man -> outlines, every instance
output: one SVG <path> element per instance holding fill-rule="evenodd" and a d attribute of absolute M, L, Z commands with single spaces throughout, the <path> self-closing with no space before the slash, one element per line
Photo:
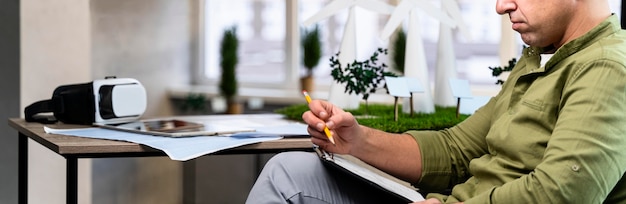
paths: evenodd
<path fill-rule="evenodd" d="M 352 155 L 388 173 L 411 183 L 423 192 L 441 192 L 446 189 L 452 189 L 448 194 L 428 193 L 427 200 L 420 203 L 594 203 L 626 203 L 626 180 L 623 176 L 626 171 L 626 33 L 620 29 L 619 18 L 611 14 L 607 0 L 497 0 L 496 9 L 499 14 L 508 14 L 514 30 L 520 33 L 523 41 L 528 45 L 500 92 L 474 114 L 456 126 L 442 131 L 412 131 L 402 134 L 391 134 L 359 125 L 353 116 L 327 102 L 316 100 L 309 104 L 311 110 L 303 114 L 312 142 L 329 152 Z M 248 203 L 365 203 L 384 195 L 326 170 L 311 153 L 287 153 L 278 155 L 268 162 L 248 197 Z M 330 129 L 337 144 L 331 144 L 323 133 L 324 125 Z M 391 203 L 378 200 L 371 203 Z M 545 54 L 553 54 L 549 60 Z"/>

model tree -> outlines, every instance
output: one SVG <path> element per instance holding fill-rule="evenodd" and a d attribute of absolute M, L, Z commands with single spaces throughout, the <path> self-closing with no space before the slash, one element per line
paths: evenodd
<path fill-rule="evenodd" d="M 396 76 L 392 73 L 384 70 L 388 67 L 385 63 L 379 63 L 379 55 L 388 53 L 387 49 L 379 48 L 372 54 L 370 58 L 364 61 L 355 61 L 347 64 L 343 68 L 338 59 L 339 52 L 330 58 L 330 65 L 332 69 L 331 74 L 334 80 L 341 84 L 345 84 L 345 93 L 361 95 L 363 100 L 365 100 L 367 108 L 367 101 L 370 94 L 375 92 L 378 87 L 384 83 L 384 76 Z"/>
<path fill-rule="evenodd" d="M 501 75 L 502 73 L 506 72 L 510 72 L 514 67 L 517 62 L 516 58 L 512 58 L 512 59 L 508 61 L 508 65 L 506 66 L 488 67 L 492 72 L 492 76 L 497 77 Z M 498 79 L 495 84 L 500 85 L 502 85 L 505 81 L 501 79 Z"/>

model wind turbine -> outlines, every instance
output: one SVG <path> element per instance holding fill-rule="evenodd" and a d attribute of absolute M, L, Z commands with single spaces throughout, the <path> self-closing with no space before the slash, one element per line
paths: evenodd
<path fill-rule="evenodd" d="M 453 96 L 449 81 L 450 78 L 457 78 L 456 59 L 453 44 L 453 37 L 452 32 L 453 28 L 446 24 L 441 23 L 439 33 L 438 49 L 435 73 L 435 88 L 434 86 L 435 104 L 442 106 L 455 106 L 457 103 L 455 97 Z M 461 15 L 461 12 L 456 1 L 454 0 L 442 0 L 442 9 L 455 21 L 458 30 L 462 33 L 465 38 L 469 40 L 471 37 Z"/>
<path fill-rule="evenodd" d="M 393 6 L 387 4 L 376 0 L 334 0 L 327 5 L 314 15 L 302 23 L 305 27 L 336 14 L 343 9 L 348 9 L 348 18 L 345 25 L 338 58 L 339 62 L 343 65 L 353 62 L 356 58 L 357 45 L 356 42 L 356 35 L 355 8 L 358 6 L 366 9 L 372 11 L 385 14 L 390 14 L 393 10 Z M 354 109 L 359 107 L 360 98 L 356 95 L 350 95 L 344 92 L 345 88 L 343 85 L 333 82 L 330 88 L 328 100 L 334 104 L 342 108 L 347 108 Z"/>
<path fill-rule="evenodd" d="M 407 77 L 413 77 L 419 79 L 425 93 L 416 95 L 413 101 L 416 112 L 431 113 L 435 111 L 433 99 L 425 55 L 424 51 L 419 22 L 418 11 L 421 11 L 433 17 L 449 27 L 454 28 L 456 24 L 448 15 L 428 2 L 423 0 L 402 0 L 396 8 L 385 26 L 381 35 L 382 39 L 388 39 L 395 30 L 408 15 L 408 22 L 407 39 L 405 63 L 405 71 L 404 75 Z M 404 100 L 403 112 L 410 112 L 410 106 L 408 100 Z"/>

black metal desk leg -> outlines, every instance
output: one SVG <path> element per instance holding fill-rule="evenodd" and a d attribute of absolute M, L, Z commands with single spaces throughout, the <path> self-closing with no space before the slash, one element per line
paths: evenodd
<path fill-rule="evenodd" d="M 67 156 L 66 158 L 67 162 L 66 167 L 66 203 L 69 204 L 77 204 L 78 188 L 78 181 L 77 176 L 78 172 L 77 157 Z"/>
<path fill-rule="evenodd" d="M 27 136 L 19 132 L 18 143 L 18 203 L 23 204 L 28 203 L 28 136 Z"/>

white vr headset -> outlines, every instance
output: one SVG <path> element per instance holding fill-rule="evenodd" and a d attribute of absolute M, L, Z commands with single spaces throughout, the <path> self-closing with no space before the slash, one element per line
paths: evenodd
<path fill-rule="evenodd" d="M 57 87 L 54 91 L 51 99 L 36 102 L 25 108 L 25 113 L 26 121 L 32 122 L 53 123 L 59 121 L 72 124 L 94 124 L 92 123 L 107 124 L 124 123 L 134 121 L 140 118 L 146 110 L 147 104 L 147 97 L 146 90 L 140 82 L 134 79 L 128 78 L 120 78 L 108 77 L 103 80 L 95 80 L 89 83 L 65 85 Z M 42 113 L 53 113 L 53 115 L 47 114 Z"/>

